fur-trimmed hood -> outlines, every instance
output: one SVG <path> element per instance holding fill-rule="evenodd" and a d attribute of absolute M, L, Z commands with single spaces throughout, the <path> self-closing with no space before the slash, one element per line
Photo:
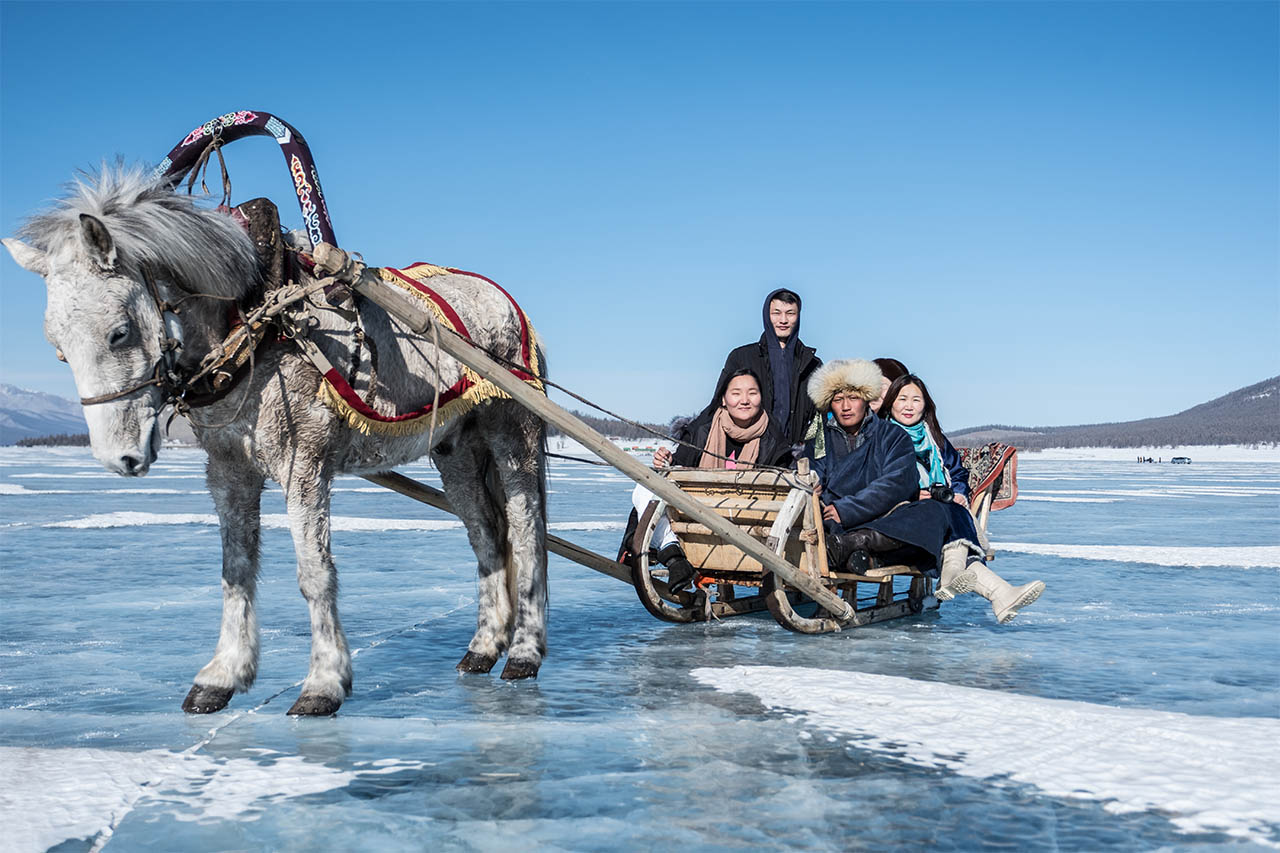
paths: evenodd
<path fill-rule="evenodd" d="M 880 396 L 882 377 L 881 369 L 873 362 L 862 359 L 840 359 L 824 364 L 814 371 L 808 382 L 808 394 L 820 413 L 826 411 L 837 392 L 848 390 L 869 402 Z"/>

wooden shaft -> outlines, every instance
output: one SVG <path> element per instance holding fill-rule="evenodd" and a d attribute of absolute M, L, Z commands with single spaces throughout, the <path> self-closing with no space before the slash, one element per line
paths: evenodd
<path fill-rule="evenodd" d="M 785 582 L 798 589 L 841 620 L 852 616 L 852 608 L 836 594 L 790 564 L 711 510 L 598 434 L 578 418 L 552 402 L 451 330 L 441 328 L 439 338 L 441 348 L 495 384 L 518 402 L 581 443 L 634 481 L 642 485 L 689 517 L 704 524 L 723 540 L 759 562 Z"/>
<path fill-rule="evenodd" d="M 548 550 L 574 562 L 602 573 L 631 585 L 629 569 L 621 564 L 553 535 L 547 534 Z M 455 514 L 444 492 L 394 471 L 364 476 L 367 480 L 449 513 Z"/>
<path fill-rule="evenodd" d="M 351 285 L 354 290 L 362 294 L 407 325 L 414 332 L 420 334 L 428 330 L 433 319 L 431 313 L 411 296 L 394 287 L 388 286 L 374 273 L 370 271 L 344 251 L 327 243 L 321 242 L 310 252 L 318 271 L 333 275 Z"/>

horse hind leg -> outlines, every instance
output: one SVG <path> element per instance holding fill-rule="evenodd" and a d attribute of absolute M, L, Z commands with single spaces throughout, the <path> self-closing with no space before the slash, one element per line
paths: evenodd
<path fill-rule="evenodd" d="M 506 579 L 515 608 L 513 633 L 502 679 L 515 680 L 536 677 L 546 652 L 546 623 L 548 595 L 546 541 L 545 462 L 542 454 L 544 428 L 540 420 L 511 403 L 494 405 L 495 428 L 490 434 L 490 445 L 501 488 L 490 494 L 506 520 L 504 550 Z"/>
<path fill-rule="evenodd" d="M 472 549 L 477 559 L 478 584 L 477 607 L 477 628 L 466 653 L 457 666 L 458 671 L 466 673 L 488 673 L 509 645 L 512 619 L 511 598 L 505 582 L 503 551 L 505 539 L 505 519 L 496 511 L 489 494 L 493 483 L 486 487 L 486 481 L 495 478 L 491 459 L 481 439 L 474 420 L 470 419 L 460 427 L 457 436 L 433 451 L 433 458 L 452 507 L 464 523 Z"/>

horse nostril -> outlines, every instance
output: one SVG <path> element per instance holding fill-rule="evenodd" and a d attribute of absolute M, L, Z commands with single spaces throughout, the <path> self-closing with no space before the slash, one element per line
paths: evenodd
<path fill-rule="evenodd" d="M 121 457 L 122 466 L 126 475 L 136 475 L 142 466 L 142 461 L 140 457 L 132 454 L 127 454 Z"/>

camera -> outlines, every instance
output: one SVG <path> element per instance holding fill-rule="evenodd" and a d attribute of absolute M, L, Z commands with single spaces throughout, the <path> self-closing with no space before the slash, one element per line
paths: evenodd
<path fill-rule="evenodd" d="M 943 502 L 951 502 L 954 498 L 954 491 L 949 485 L 943 484 L 934 484 L 929 487 L 929 492 L 932 499 Z"/>

